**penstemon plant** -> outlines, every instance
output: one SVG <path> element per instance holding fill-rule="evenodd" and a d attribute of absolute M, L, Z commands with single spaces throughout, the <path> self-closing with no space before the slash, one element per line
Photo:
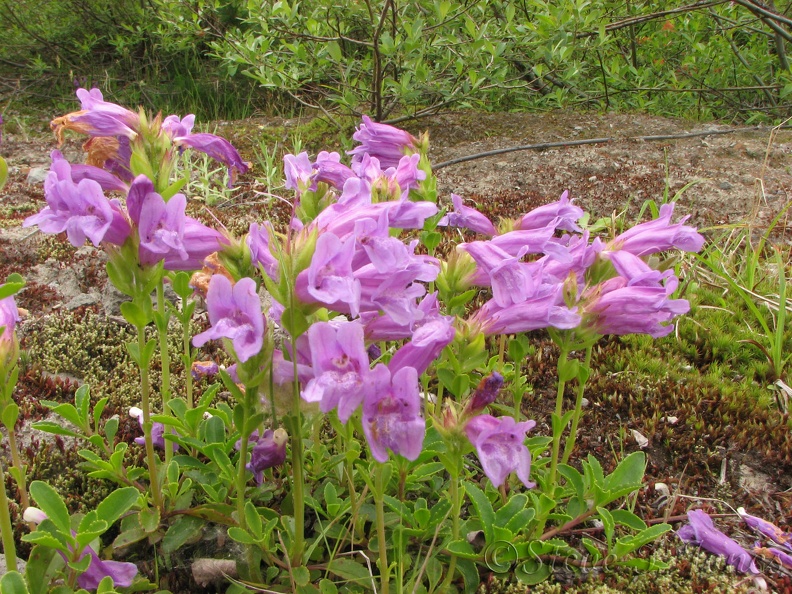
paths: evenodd
<path fill-rule="evenodd" d="M 482 571 L 512 571 L 522 582 L 536 583 L 549 577 L 553 559 L 581 566 L 624 565 L 646 569 L 660 565 L 629 555 L 671 529 L 666 523 L 649 526 L 634 513 L 613 504 L 641 487 L 646 457 L 640 452 L 627 455 L 609 475 L 592 455 L 575 461 L 575 444 L 594 345 L 602 335 L 640 333 L 661 337 L 673 331 L 673 319 L 689 310 L 686 300 L 674 298 L 679 280 L 660 256 L 670 250 L 699 251 L 705 239 L 683 221 L 672 222 L 674 204 L 662 205 L 658 218 L 608 239 L 593 238 L 582 211 L 566 195 L 515 220 L 491 221 L 454 194 L 450 211 L 439 209 L 427 138 L 362 118 L 348 165 L 337 152 L 285 156 L 285 188 L 294 192 L 289 223 L 254 222 L 242 239 L 212 229 L 185 215 L 184 179 L 173 179 L 179 149 L 192 146 L 243 174 L 248 167 L 225 139 L 192 132 L 193 117 L 152 117 L 104 101 L 98 90 L 79 90 L 83 110 L 54 120 L 55 131 L 88 134 L 89 165 L 70 165 L 57 150 L 44 188 L 48 207 L 24 222 L 51 233 L 65 232 L 75 246 L 88 240 L 108 250 L 108 278 L 131 299 L 121 311 L 139 333 L 128 352 L 140 368 L 141 404 L 131 412 L 141 421 L 147 469 L 129 467 L 128 445 L 117 438 L 118 419 L 101 420 L 105 399 L 91 411 L 87 385 L 78 390 L 74 405 L 49 403 L 73 428 L 40 421 L 38 429 L 81 437 L 90 447 L 80 451 L 90 475 L 119 483 L 120 532 L 112 547 L 121 551 L 149 541 L 164 558 L 195 538 L 210 523 L 223 526 L 244 552 L 235 558 L 239 580 L 230 586 L 312 592 L 371 586 L 376 576 L 379 591 L 475 591 Z M 535 419 L 525 419 L 521 401 L 529 380 L 519 373 L 529 331 L 546 329 L 558 347 L 558 392 L 549 435 L 541 435 Z M 67 556 L 68 584 L 74 585 L 86 563 L 68 535 L 64 512 L 58 507 L 60 539 L 31 537 Z M 461 227 L 473 234 L 443 261 L 433 255 L 446 227 Z M 562 539 L 569 530 L 594 519 L 603 523 L 605 542 L 582 538 L 580 550 Z M 220 340 L 235 364 L 225 369 L 197 360 L 195 350 Z M 194 296 L 205 301 L 209 326 L 190 340 L 190 326 L 197 303 Z M 184 398 L 170 390 L 169 379 L 173 360 L 181 361 L 186 375 Z M 182 353 L 170 357 L 167 336 L 171 316 L 182 325 Z M 164 377 L 157 391 L 147 373 L 158 347 Z M 217 372 L 220 382 L 195 392 L 191 372 L 199 379 Z M 162 298 L 166 278 L 182 302 L 177 309 Z M 481 531 L 486 548 L 478 549 L 463 536 Z M 575 384 L 574 405 L 565 411 L 565 387 Z M 484 287 L 490 297 L 477 308 L 472 300 Z M 513 407 L 497 404 L 501 392 L 512 394 Z M 109 191 L 125 193 L 125 202 L 105 197 Z M 217 397 L 221 384 L 232 402 Z M 37 499 L 50 493 L 37 483 Z M 147 337 L 152 323 L 160 341 Z M 495 568 L 490 554 L 501 548 Z"/>

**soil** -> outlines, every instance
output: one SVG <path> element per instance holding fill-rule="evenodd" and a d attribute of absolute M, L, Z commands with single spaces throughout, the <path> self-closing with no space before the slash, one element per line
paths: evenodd
<path fill-rule="evenodd" d="M 676 213 L 691 215 L 691 222 L 703 228 L 748 222 L 762 229 L 789 204 L 792 193 L 792 131 L 761 128 L 721 135 L 658 141 L 634 141 L 634 136 L 674 135 L 703 130 L 726 130 L 724 124 L 704 124 L 637 114 L 572 113 L 559 111 L 541 114 L 499 114 L 459 113 L 439 115 L 404 125 L 413 133 L 429 130 L 433 164 L 487 151 L 529 144 L 608 137 L 614 140 L 604 144 L 513 152 L 443 167 L 437 173 L 441 200 L 447 201 L 452 191 L 494 218 L 515 216 L 555 199 L 565 190 L 593 217 L 607 217 L 628 209 L 628 220 L 635 220 L 644 200 L 661 200 L 667 187 L 672 196 L 681 190 Z M 614 442 L 631 451 L 638 447 L 630 431 L 649 435 L 647 485 L 636 502 L 643 519 L 682 516 L 691 500 L 675 497 L 660 504 L 664 483 L 675 494 L 721 498 L 789 528 L 792 521 L 792 453 L 787 418 L 777 421 L 770 412 L 746 411 L 757 420 L 754 447 L 744 448 L 725 433 L 716 439 L 701 438 L 686 423 L 685 387 L 666 384 L 635 386 L 617 372 L 593 380 L 590 401 L 576 454 L 593 453 L 602 460 L 612 459 Z M 28 183 L 28 178 L 39 179 L 49 164 L 48 154 L 56 145 L 52 136 L 4 133 L 0 153 L 9 164 L 10 181 L 0 196 L 0 279 L 17 271 L 30 281 L 19 302 L 30 312 L 22 327 L 34 327 L 36 320 L 59 310 L 68 301 L 70 311 L 85 308 L 110 314 L 104 276 L 89 247 L 57 264 L 42 257 L 43 236 L 19 227 L 21 220 L 43 207 L 42 183 Z M 215 212 L 231 228 L 246 228 L 248 221 L 271 216 L 278 203 L 263 203 L 255 192 L 263 190 L 254 170 L 241 179 L 233 207 Z M 554 376 L 556 354 L 548 341 L 537 338 L 539 356 L 529 365 L 535 379 L 534 394 L 523 403 L 535 416 L 549 418 L 554 383 L 542 384 L 541 375 Z M 251 136 L 251 130 L 285 122 L 255 120 L 219 124 L 217 133 L 231 138 Z M 790 575 L 776 570 L 767 573 L 772 589 L 792 593 Z M 597 356 L 601 361 L 621 350 L 619 340 L 604 340 Z M 62 148 L 71 162 L 79 162 L 81 151 L 73 140 Z M 776 228 L 777 241 L 789 243 L 785 218 Z M 664 428 L 648 430 L 648 416 L 663 420 Z M 58 378 L 67 384 L 75 378 Z"/>

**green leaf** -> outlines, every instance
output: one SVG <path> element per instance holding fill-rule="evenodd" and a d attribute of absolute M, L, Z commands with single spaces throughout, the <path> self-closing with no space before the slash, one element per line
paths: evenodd
<path fill-rule="evenodd" d="M 240 528 L 236 526 L 228 527 L 228 536 L 235 541 L 245 545 L 253 545 L 258 543 L 249 532 Z"/>
<path fill-rule="evenodd" d="M 661 523 L 649 527 L 637 534 L 623 537 L 617 540 L 613 548 L 612 552 L 618 559 L 655 540 L 672 529 L 671 524 Z"/>
<path fill-rule="evenodd" d="M 362 565 L 347 558 L 333 558 L 327 565 L 327 570 L 337 576 L 341 578 L 352 582 L 367 589 L 372 589 L 372 583 L 371 576 L 368 569 Z"/>
<path fill-rule="evenodd" d="M 44 512 L 57 528 L 61 532 L 65 535 L 70 535 L 71 531 L 70 518 L 67 507 L 55 489 L 48 484 L 42 481 L 33 481 L 29 486 L 30 493 L 40 509 Z"/>
<path fill-rule="evenodd" d="M 97 506 L 96 511 L 99 517 L 110 525 L 114 523 L 135 504 L 138 498 L 139 492 L 135 487 L 125 487 L 114 491 L 109 495 Z"/>
<path fill-rule="evenodd" d="M 58 435 L 64 435 L 72 437 L 78 437 L 77 433 L 64 427 L 60 424 L 52 421 L 40 421 L 32 423 L 32 428 L 48 433 Z"/>
<path fill-rule="evenodd" d="M 338 590 L 334 583 L 327 579 L 322 579 L 319 583 L 319 587 L 321 594 L 337 594 Z"/>
<path fill-rule="evenodd" d="M 149 317 L 145 311 L 135 303 L 131 301 L 121 303 L 120 308 L 122 315 L 127 322 L 138 328 L 144 327 L 150 322 Z"/>
<path fill-rule="evenodd" d="M 25 577 L 31 594 L 46 594 L 52 575 L 56 569 L 52 561 L 56 560 L 56 550 L 52 548 L 44 546 L 35 546 L 29 556 L 27 562 L 25 569 Z M 58 555 L 56 563 L 62 563 L 61 557 Z"/>
<path fill-rule="evenodd" d="M 186 543 L 199 536 L 204 526 L 204 521 L 199 518 L 185 515 L 181 515 L 168 530 L 163 538 L 162 545 L 163 552 L 168 553 L 174 552 Z"/>
<path fill-rule="evenodd" d="M 300 566 L 292 569 L 292 576 L 295 582 L 299 586 L 306 586 L 310 581 L 310 572 L 306 567 Z"/>
<path fill-rule="evenodd" d="M 465 491 L 476 509 L 478 517 L 482 525 L 486 541 L 489 545 L 494 542 L 494 532 L 493 527 L 495 523 L 495 514 L 491 504 L 482 490 L 472 483 L 464 480 L 463 484 Z"/>
<path fill-rule="evenodd" d="M 611 548 L 615 529 L 615 523 L 610 513 L 607 509 L 600 507 L 597 508 L 597 513 L 603 524 L 603 530 L 607 540 L 608 550 L 609 552 Z"/>
<path fill-rule="evenodd" d="M 18 571 L 9 571 L 0 580 L 0 592 L 3 594 L 29 594 L 24 578 Z"/>
<path fill-rule="evenodd" d="M 625 509 L 618 509 L 610 511 L 613 519 L 617 524 L 625 526 L 637 531 L 640 531 L 646 529 L 647 525 L 639 516 Z"/>
<path fill-rule="evenodd" d="M 10 430 L 14 429 L 19 413 L 19 406 L 14 402 L 9 402 L 5 407 L 2 412 L 2 422 L 5 427 Z"/>
<path fill-rule="evenodd" d="M 258 539 L 262 538 L 263 533 L 263 529 L 261 517 L 251 501 L 247 501 L 244 508 L 245 522 L 246 520 L 248 530 Z"/>
<path fill-rule="evenodd" d="M 2 190 L 6 183 L 8 178 L 8 167 L 6 161 L 0 156 L 0 190 Z"/>

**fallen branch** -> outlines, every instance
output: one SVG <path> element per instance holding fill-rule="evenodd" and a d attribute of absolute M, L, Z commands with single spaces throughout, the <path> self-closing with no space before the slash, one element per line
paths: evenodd
<path fill-rule="evenodd" d="M 760 130 L 761 126 L 747 126 L 749 127 L 732 128 L 725 130 L 710 130 L 686 133 L 659 135 L 651 135 L 628 137 L 608 137 L 578 140 L 572 140 L 524 145 L 482 152 L 442 162 L 432 166 L 435 171 L 445 167 L 481 158 L 525 150 L 534 150 L 541 151 L 553 148 L 558 148 L 597 144 L 606 144 L 617 140 L 652 141 L 673 140 L 718 135 L 731 134 L 739 132 Z M 792 126 L 784 126 L 784 130 Z"/>

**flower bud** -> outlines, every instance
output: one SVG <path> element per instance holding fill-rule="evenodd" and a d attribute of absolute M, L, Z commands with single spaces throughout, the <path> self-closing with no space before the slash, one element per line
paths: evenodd
<path fill-rule="evenodd" d="M 495 401 L 504 383 L 504 378 L 499 372 L 493 372 L 481 380 L 468 402 L 465 409 L 465 414 L 472 415 L 477 414 Z"/>

